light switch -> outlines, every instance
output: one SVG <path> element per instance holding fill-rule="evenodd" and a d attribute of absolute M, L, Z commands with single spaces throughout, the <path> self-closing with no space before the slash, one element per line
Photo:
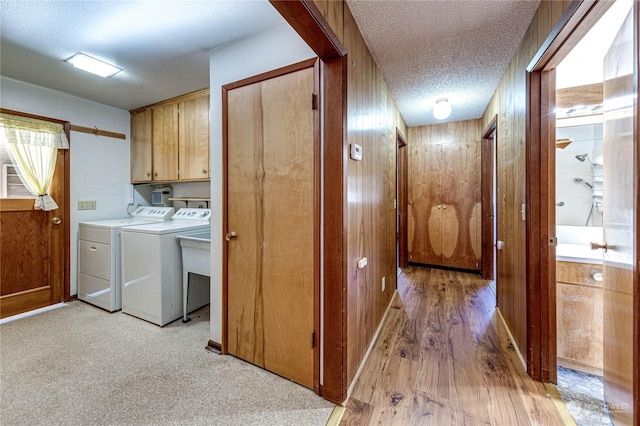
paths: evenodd
<path fill-rule="evenodd" d="M 94 200 L 85 200 L 81 201 L 78 201 L 77 206 L 78 206 L 78 210 L 96 210 L 96 201 Z"/>
<path fill-rule="evenodd" d="M 358 161 L 362 160 L 362 147 L 359 145 L 355 144 L 351 144 L 350 147 L 350 156 L 352 160 Z"/>

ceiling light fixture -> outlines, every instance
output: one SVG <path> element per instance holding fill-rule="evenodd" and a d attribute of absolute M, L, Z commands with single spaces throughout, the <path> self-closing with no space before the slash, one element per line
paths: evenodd
<path fill-rule="evenodd" d="M 76 68 L 104 77 L 111 77 L 123 70 L 118 67 L 92 57 L 80 52 L 79 52 L 64 61 L 71 64 Z"/>
<path fill-rule="evenodd" d="M 448 118 L 451 114 L 452 108 L 447 98 L 439 98 L 436 102 L 433 110 L 433 114 L 436 119 L 441 120 Z"/>

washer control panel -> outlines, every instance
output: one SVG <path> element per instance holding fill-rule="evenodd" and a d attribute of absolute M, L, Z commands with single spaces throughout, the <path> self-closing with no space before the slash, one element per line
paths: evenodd
<path fill-rule="evenodd" d="M 136 209 L 131 215 L 131 216 L 148 220 L 169 220 L 176 210 L 172 207 L 141 206 Z"/>
<path fill-rule="evenodd" d="M 172 220 L 185 220 L 194 221 L 209 222 L 211 215 L 211 209 L 197 208 L 181 208 L 172 216 Z"/>

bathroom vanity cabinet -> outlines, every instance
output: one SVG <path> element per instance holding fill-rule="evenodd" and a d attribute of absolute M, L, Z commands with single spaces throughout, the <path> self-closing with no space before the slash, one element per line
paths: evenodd
<path fill-rule="evenodd" d="M 556 289 L 557 299 L 557 355 L 558 365 L 593 374 L 602 375 L 603 361 L 603 294 L 602 265 L 562 261 L 557 261 L 557 285 Z"/>

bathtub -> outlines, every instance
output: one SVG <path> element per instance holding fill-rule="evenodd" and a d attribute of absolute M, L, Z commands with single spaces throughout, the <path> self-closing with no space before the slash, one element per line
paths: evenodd
<path fill-rule="evenodd" d="M 558 240 L 558 244 L 556 248 L 556 260 L 563 261 L 596 264 L 603 264 L 603 254 L 602 250 L 591 250 L 590 243 L 603 241 L 603 227 L 567 226 L 559 225 L 555 228 Z"/>

